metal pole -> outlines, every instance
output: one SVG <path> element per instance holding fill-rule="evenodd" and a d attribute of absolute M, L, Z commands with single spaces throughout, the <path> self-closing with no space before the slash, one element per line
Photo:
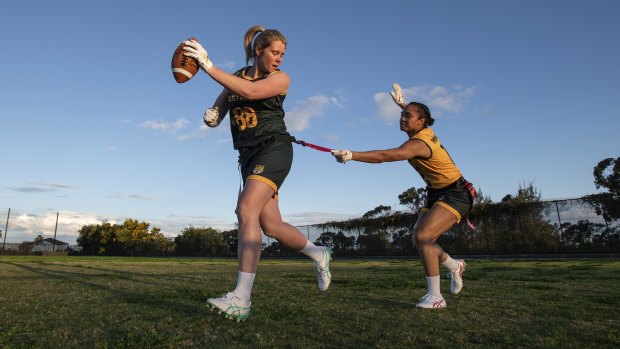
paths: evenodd
<path fill-rule="evenodd" d="M 54 235 L 53 247 L 52 252 L 55 252 L 55 246 L 57 230 L 58 222 L 59 213 L 57 210 L 57 216 Z"/>
<path fill-rule="evenodd" d="M 6 236 L 8 229 L 8 225 L 10 213 L 10 209 L 9 207 L 8 211 L 6 223 L 5 227 L 4 236 L 3 245 L 2 250 L 4 251 L 5 250 Z"/>
<path fill-rule="evenodd" d="M 563 232 L 562 224 L 561 220 L 557 201 L 554 201 L 558 218 L 559 225 L 561 237 L 562 244 L 563 248 L 563 252 L 566 252 L 566 244 L 564 239 Z"/>

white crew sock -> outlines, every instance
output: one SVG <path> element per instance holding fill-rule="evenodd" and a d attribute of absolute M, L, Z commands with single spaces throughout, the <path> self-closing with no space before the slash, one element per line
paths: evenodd
<path fill-rule="evenodd" d="M 324 256 L 324 247 L 315 245 L 311 242 L 308 240 L 305 247 L 299 251 L 301 253 L 306 255 L 315 261 L 320 262 L 321 262 Z"/>
<path fill-rule="evenodd" d="M 239 271 L 238 275 L 238 279 L 237 286 L 234 292 L 241 300 L 246 306 L 249 304 L 251 297 L 251 293 L 253 285 L 254 280 L 256 275 L 255 273 L 248 273 Z"/>
<path fill-rule="evenodd" d="M 426 277 L 427 285 L 427 289 L 428 289 L 427 293 L 437 296 L 437 295 L 441 295 L 440 288 L 440 277 L 439 275 L 431 277 L 427 276 Z"/>
<path fill-rule="evenodd" d="M 452 272 L 456 272 L 459 268 L 459 264 L 456 260 L 452 258 L 449 255 L 445 254 L 447 255 L 447 259 L 443 262 L 440 264 L 444 266 Z"/>

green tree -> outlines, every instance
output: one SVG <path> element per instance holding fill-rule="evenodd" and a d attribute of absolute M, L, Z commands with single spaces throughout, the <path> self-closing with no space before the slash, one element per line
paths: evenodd
<path fill-rule="evenodd" d="M 336 255 L 346 255 L 350 254 L 353 249 L 355 245 L 355 236 L 346 236 L 341 230 L 337 233 L 327 231 L 323 233 L 316 239 L 315 243 L 319 245 L 332 247 Z"/>
<path fill-rule="evenodd" d="M 356 244 L 361 251 L 365 251 L 370 255 L 383 255 L 387 254 L 387 249 L 389 245 L 389 240 L 388 228 L 389 222 L 385 219 L 390 216 L 391 210 L 391 206 L 380 205 L 372 210 L 365 213 L 361 218 L 367 222 L 364 225 L 364 233 L 357 237 Z"/>
<path fill-rule="evenodd" d="M 490 196 L 486 195 L 480 187 L 476 189 L 477 195 L 474 199 L 474 207 L 470 215 L 470 219 L 475 226 L 478 232 L 474 233 L 468 231 L 469 227 L 466 227 L 462 224 L 454 228 L 462 231 L 461 237 L 467 240 L 467 246 L 470 252 L 479 253 L 491 253 L 493 247 L 496 243 L 497 226 L 494 222 L 495 218 L 492 214 L 488 213 L 493 210 L 494 204 Z"/>
<path fill-rule="evenodd" d="M 409 208 L 413 212 L 418 212 L 424 203 L 426 199 L 426 188 L 420 188 L 416 189 L 415 187 L 411 187 L 399 195 L 398 194 L 399 203 Z"/>
<path fill-rule="evenodd" d="M 569 224 L 564 226 L 564 241 L 568 250 L 574 252 L 592 252 L 592 238 L 594 234 L 596 234 L 604 229 L 604 225 L 599 223 L 593 223 L 587 220 L 580 220 L 575 224 Z"/>
<path fill-rule="evenodd" d="M 28 254 L 32 251 L 34 244 L 34 242 L 30 241 L 23 241 L 18 247 L 18 252 L 21 254 Z"/>
<path fill-rule="evenodd" d="M 413 229 L 400 229 L 392 234 L 392 239 L 391 243 L 396 253 L 400 255 L 410 255 L 417 254 L 417 250 L 415 248 L 413 244 Z"/>
<path fill-rule="evenodd" d="M 607 193 L 596 194 L 587 196 L 585 199 L 595 210 L 597 214 L 602 216 L 608 225 L 614 220 L 620 219 L 620 157 L 615 159 L 609 158 L 600 161 L 594 169 L 594 181 L 596 188 L 604 188 L 609 189 Z"/>
<path fill-rule="evenodd" d="M 123 254 L 128 255 L 159 255 L 171 253 L 173 249 L 173 243 L 166 238 L 161 232 L 161 229 L 157 227 L 150 228 L 150 223 L 127 218 L 122 225 L 115 225 L 116 236 L 116 240 L 122 247 Z"/>
<path fill-rule="evenodd" d="M 226 235 L 211 228 L 198 228 L 191 226 L 184 229 L 181 234 L 174 239 L 177 254 L 189 256 L 220 256 L 229 255 L 229 246 L 226 240 Z"/>
<path fill-rule="evenodd" d="M 602 160 L 595 166 L 593 174 L 595 179 L 594 182 L 597 189 L 602 187 L 607 188 L 609 192 L 617 196 L 620 196 L 620 157 L 615 159 L 611 158 L 607 158 Z"/>
<path fill-rule="evenodd" d="M 298 251 L 296 251 L 280 243 L 279 241 L 275 240 L 268 245 L 265 243 L 262 244 L 262 250 L 261 254 L 264 256 L 274 256 L 287 257 L 294 256 L 298 255 Z"/>
<path fill-rule="evenodd" d="M 320 236 L 315 240 L 315 244 L 317 244 L 321 246 L 330 246 L 330 247 L 334 245 L 334 239 L 336 235 L 336 233 L 328 231 L 320 234 Z"/>
<path fill-rule="evenodd" d="M 506 225 L 504 232 L 508 238 L 507 242 L 512 243 L 511 252 L 520 252 L 559 251 L 560 245 L 559 235 L 554 226 L 545 219 L 545 206 L 540 200 L 540 191 L 531 183 L 528 185 L 520 185 L 515 196 L 508 195 L 502 200 L 508 209 L 509 215 L 505 221 Z"/>
<path fill-rule="evenodd" d="M 389 215 L 391 211 L 391 206 L 387 206 L 381 205 L 374 208 L 374 209 L 367 212 L 361 218 L 368 219 L 385 216 Z"/>
<path fill-rule="evenodd" d="M 81 248 L 83 254 L 92 255 L 159 255 L 172 253 L 174 245 L 162 234 L 160 229 L 156 227 L 149 229 L 150 225 L 148 222 L 140 222 L 134 219 L 126 219 L 122 225 L 112 224 L 105 222 L 102 224 L 83 226 L 79 231 L 77 242 Z"/>
<path fill-rule="evenodd" d="M 78 232 L 77 244 L 81 247 L 82 254 L 91 255 L 110 255 L 119 254 L 118 245 L 116 242 L 116 236 L 115 227 L 111 224 L 107 222 L 103 222 L 105 223 L 82 226 Z"/>
<path fill-rule="evenodd" d="M 341 230 L 333 238 L 333 244 L 334 248 L 338 253 L 343 255 L 350 254 L 351 251 L 353 251 L 355 244 L 355 236 L 349 236 L 345 235 Z"/>
<path fill-rule="evenodd" d="M 222 232 L 225 241 L 227 246 L 227 255 L 230 256 L 236 256 L 238 251 L 238 229 L 235 229 L 231 230 Z"/>
<path fill-rule="evenodd" d="M 262 256 L 279 256 L 280 254 L 280 245 L 278 241 L 272 241 L 271 244 L 267 246 L 267 245 L 263 247 L 263 249 L 261 253 Z"/>

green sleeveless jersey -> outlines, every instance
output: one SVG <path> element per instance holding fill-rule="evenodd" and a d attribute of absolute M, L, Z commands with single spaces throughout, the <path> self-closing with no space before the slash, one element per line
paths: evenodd
<path fill-rule="evenodd" d="M 280 134 L 288 135 L 284 120 L 285 113 L 283 109 L 283 102 L 286 96 L 286 93 L 274 96 L 270 98 L 258 100 L 247 100 L 238 95 L 231 92 L 228 97 L 228 101 L 230 106 L 230 123 L 234 149 L 238 149 L 242 148 L 255 146 L 266 139 L 275 135 Z M 245 74 L 249 66 L 235 72 L 234 75 L 247 80 L 256 81 L 267 78 L 271 74 L 277 73 L 278 71 L 261 76 L 256 79 L 249 78 Z"/>

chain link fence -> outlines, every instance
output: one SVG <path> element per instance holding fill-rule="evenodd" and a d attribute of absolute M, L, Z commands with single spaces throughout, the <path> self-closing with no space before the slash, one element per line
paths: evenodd
<path fill-rule="evenodd" d="M 457 224 L 438 239 L 438 243 L 447 251 L 454 254 L 529 254 L 614 253 L 620 252 L 620 202 L 607 195 L 594 195 L 581 198 L 518 203 L 494 203 L 476 206 L 469 219 L 477 226 L 477 231 L 473 231 L 464 223 Z M 418 217 L 417 213 L 398 213 L 370 219 L 356 219 L 340 222 L 332 222 L 297 227 L 309 240 L 319 244 L 332 246 L 339 256 L 417 256 L 417 252 L 413 244 L 413 227 Z M 289 255 L 293 253 L 271 239 L 267 239 L 264 250 L 267 255 Z"/>
<path fill-rule="evenodd" d="M 610 194 L 597 194 L 574 199 L 522 202 L 515 200 L 509 202 L 477 204 L 469 218 L 477 227 L 477 231 L 473 231 L 464 223 L 457 224 L 438 239 L 438 243 L 451 254 L 464 255 L 549 254 L 620 253 L 620 200 Z M 370 218 L 362 218 L 297 227 L 309 240 L 318 244 L 331 246 L 338 256 L 364 257 L 379 256 L 417 256 L 417 251 L 413 243 L 413 227 L 418 217 L 416 212 L 397 212 Z M 26 253 L 34 251 L 69 251 L 80 254 L 80 245 L 60 245 L 53 239 L 43 239 L 38 246 L 30 246 L 27 252 L 25 242 L 19 243 L 2 241 L 0 253 Z M 263 236 L 263 256 L 300 256 L 297 252 L 288 249 L 269 237 Z M 218 249 L 208 245 L 204 250 L 217 251 L 228 251 L 225 256 L 233 256 L 237 250 L 236 231 L 221 231 L 228 238 L 219 240 L 223 247 Z M 172 254 L 179 253 L 173 246 L 160 254 Z M 174 238 L 169 239 L 174 246 Z"/>

